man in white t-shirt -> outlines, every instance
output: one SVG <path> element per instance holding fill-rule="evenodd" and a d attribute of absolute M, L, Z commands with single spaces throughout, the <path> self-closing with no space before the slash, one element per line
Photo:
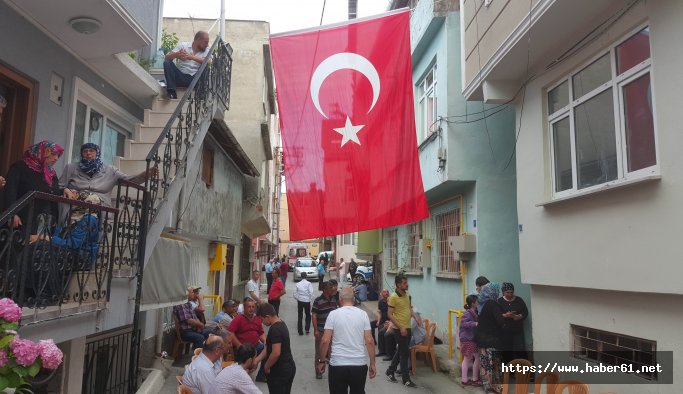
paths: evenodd
<path fill-rule="evenodd" d="M 245 297 L 249 297 L 256 301 L 258 307 L 261 302 L 260 298 L 259 285 L 260 272 L 257 270 L 252 271 L 252 279 L 247 282 L 245 289 Z"/>
<path fill-rule="evenodd" d="M 371 379 L 376 376 L 374 342 L 370 329 L 369 317 L 366 312 L 353 306 L 354 293 L 352 288 L 348 287 L 340 290 L 340 300 L 342 307 L 330 312 L 325 323 L 325 329 L 320 346 L 320 354 L 326 354 L 331 344 L 331 350 L 328 385 L 330 393 L 343 392 L 364 392 L 367 374 Z M 328 360 L 318 359 L 318 368 L 320 373 L 324 372 L 325 366 Z M 369 369 L 366 361 L 366 351 L 370 361 Z"/>
<path fill-rule="evenodd" d="M 195 35 L 192 43 L 186 42 L 179 43 L 174 49 L 165 55 L 164 70 L 166 88 L 169 98 L 173 99 L 177 98 L 176 87 L 188 87 L 199 68 L 208 54 L 209 48 L 209 36 L 207 32 L 203 31 L 198 31 Z M 173 61 L 177 59 L 179 59 L 178 66 Z"/>

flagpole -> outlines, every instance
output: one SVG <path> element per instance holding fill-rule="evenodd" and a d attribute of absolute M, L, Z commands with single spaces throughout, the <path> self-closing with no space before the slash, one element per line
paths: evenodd
<path fill-rule="evenodd" d="M 220 36 L 221 40 L 225 41 L 225 0 L 221 0 L 220 7 Z"/>

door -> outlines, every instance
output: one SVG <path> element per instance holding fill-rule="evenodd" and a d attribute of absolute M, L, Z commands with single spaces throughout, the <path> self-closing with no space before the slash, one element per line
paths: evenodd
<path fill-rule="evenodd" d="M 32 142 L 33 115 L 36 86 L 35 82 L 0 63 L 0 175 L 5 176 L 10 165 L 21 158 L 23 152 Z"/>

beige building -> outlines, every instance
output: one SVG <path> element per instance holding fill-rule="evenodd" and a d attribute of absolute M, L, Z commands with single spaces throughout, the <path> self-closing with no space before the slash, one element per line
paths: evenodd
<path fill-rule="evenodd" d="M 540 0 L 518 1 L 461 0 L 463 94 L 469 99 L 514 106 L 517 112 L 516 134 L 517 200 L 522 281 L 532 286 L 533 336 L 534 350 L 571 351 L 573 361 L 606 364 L 666 362 L 666 356 L 653 351 L 673 351 L 673 365 L 683 364 L 683 342 L 681 338 L 683 290 L 678 239 L 683 230 L 680 202 L 683 198 L 683 160 L 679 150 L 683 142 L 680 115 L 683 58 L 679 42 L 683 34 L 683 2 L 676 0 L 644 1 Z M 651 384 L 666 381 L 666 374 L 630 373 L 619 386 L 614 379 L 591 390 L 624 393 L 679 393 L 683 376 L 674 373 L 673 384 Z M 584 374 L 579 380 L 591 380 Z M 621 359 L 613 357 L 618 350 Z"/>

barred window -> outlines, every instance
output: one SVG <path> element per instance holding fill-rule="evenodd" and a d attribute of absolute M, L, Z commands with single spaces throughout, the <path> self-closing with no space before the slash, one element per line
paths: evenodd
<path fill-rule="evenodd" d="M 408 247 L 409 265 L 408 269 L 412 271 L 419 271 L 423 268 L 420 261 L 419 248 L 420 241 L 422 238 L 422 221 L 410 224 L 408 227 L 409 232 L 408 237 Z"/>
<path fill-rule="evenodd" d="M 398 249 L 398 229 L 389 230 L 389 245 L 388 268 L 390 270 L 397 270 L 398 268 L 397 247 Z"/>
<path fill-rule="evenodd" d="M 445 213 L 436 216 L 436 227 L 438 238 L 438 251 L 439 273 L 450 273 L 461 274 L 460 261 L 456 260 L 454 254 L 450 249 L 448 241 L 448 237 L 460 235 L 461 231 L 460 216 L 460 209 L 454 209 Z"/>
<path fill-rule="evenodd" d="M 242 237 L 240 253 L 239 279 L 241 281 L 246 281 L 250 279 L 251 273 L 251 263 L 249 259 L 250 255 L 251 247 L 251 239 L 243 235 Z"/>
<path fill-rule="evenodd" d="M 639 367 L 655 365 L 657 361 L 657 343 L 654 341 L 575 325 L 571 325 L 573 344 L 572 355 L 577 358 L 603 364 L 616 366 L 624 364 L 632 365 L 636 375 L 649 380 L 657 380 L 657 372 Z"/>

